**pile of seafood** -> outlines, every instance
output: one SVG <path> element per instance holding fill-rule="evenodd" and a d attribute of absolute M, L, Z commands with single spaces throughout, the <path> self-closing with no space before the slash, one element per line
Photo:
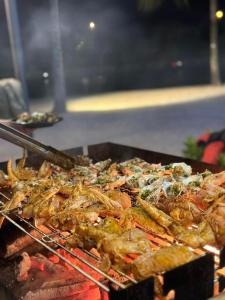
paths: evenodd
<path fill-rule="evenodd" d="M 33 220 L 36 226 L 46 224 L 62 231 L 71 232 L 67 247 L 77 247 L 88 250 L 96 248 L 101 258 L 101 268 L 106 271 L 113 267 L 132 274 L 138 280 L 166 271 L 188 262 L 196 258 L 195 252 L 190 250 L 208 245 L 219 247 L 225 245 L 225 172 L 214 174 L 208 171 L 194 175 L 190 166 L 184 163 L 175 163 L 168 165 L 152 164 L 138 158 L 131 159 L 121 163 L 113 163 L 110 159 L 96 163 L 89 162 L 88 166 L 76 166 L 69 172 L 47 162 L 43 163 L 38 171 L 25 166 L 25 158 L 22 158 L 14 169 L 12 165 L 12 160 L 8 161 L 7 174 L 0 172 L 0 188 L 11 190 L 11 199 L 4 204 L 3 210 L 8 211 L 16 209 L 23 218 Z M 159 236 L 165 240 L 170 237 L 171 245 L 159 248 L 149 239 L 147 233 Z M 0 227 L 5 219 L 0 216 Z"/>
<path fill-rule="evenodd" d="M 44 112 L 46 113 L 39 112 L 27 113 L 29 112 L 24 112 L 17 116 L 17 117 L 15 120 L 16 123 L 23 125 L 28 125 L 37 124 L 35 125 L 42 124 L 52 124 L 56 123 L 62 119 L 54 113 L 50 112 Z"/>

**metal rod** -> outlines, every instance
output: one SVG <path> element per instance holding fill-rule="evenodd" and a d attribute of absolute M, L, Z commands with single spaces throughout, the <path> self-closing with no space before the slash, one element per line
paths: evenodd
<path fill-rule="evenodd" d="M 70 255 L 79 260 L 94 270 L 98 273 L 100 274 L 109 280 L 113 283 L 120 287 L 120 288 L 125 289 L 126 287 L 125 285 L 116 280 L 112 277 L 110 276 L 106 273 L 102 271 L 81 257 L 80 257 L 62 245 L 55 241 L 54 240 L 54 244 L 62 248 L 62 249 L 67 251 Z"/>
<path fill-rule="evenodd" d="M 46 243 L 46 242 L 50 242 L 53 243 L 64 250 L 72 256 L 79 260 L 91 268 L 95 271 L 103 276 L 118 286 L 123 289 L 127 287 L 126 286 L 113 278 L 106 273 L 102 271 L 81 257 L 80 257 L 59 243 L 55 240 L 50 237 L 54 235 L 59 235 L 60 237 L 64 239 L 64 237 L 61 233 L 54 229 L 48 226 L 46 227 L 53 231 L 52 233 L 48 234 L 46 234 L 41 230 L 20 216 L 21 215 L 16 214 L 16 215 L 19 219 L 42 235 L 42 241 Z M 136 281 L 132 279 L 132 278 L 125 274 L 122 273 L 124 272 L 116 271 L 119 273 L 129 279 L 135 283 L 136 283 Z M 1 192 L 0 193 L 0 194 L 8 200 L 10 200 L 10 198 L 9 198 Z M 0 213 L 5 213 L 3 214 L 7 213 L 3 210 L 4 211 L 0 211 Z M 92 255 L 94 256 L 93 257 L 96 261 L 97 256 Z M 89 254 L 90 256 L 90 254 L 87 250 L 87 254 Z M 45 241 L 44 238 L 48 238 Z"/>
<path fill-rule="evenodd" d="M 123 289 L 127 287 L 121 283 L 110 276 L 106 273 L 102 271 L 93 265 L 88 262 L 88 261 L 81 257 L 80 257 L 70 250 L 56 241 L 56 240 L 48 237 L 52 235 L 53 234 L 46 234 L 41 230 L 37 228 L 29 222 L 24 219 L 18 215 L 19 219 L 24 222 L 30 226 L 34 229 L 38 231 L 39 233 L 43 235 L 42 240 L 43 241 L 46 243 L 46 242 L 53 243 L 64 250 L 69 254 L 75 258 L 79 260 L 89 267 L 109 280 L 113 283 L 117 285 L 121 288 Z M 48 238 L 48 240 L 43 239 L 45 238 Z M 54 234 L 58 234 L 60 233 L 56 233 Z"/>
<path fill-rule="evenodd" d="M 137 281 L 133 278 L 121 271 L 116 269 L 114 266 L 111 266 L 111 270 L 112 269 L 118 273 L 120 275 L 126 278 L 132 282 L 134 283 L 138 283 L 138 281 Z M 58 234 L 60 238 L 65 239 L 63 240 L 67 240 L 68 239 L 68 235 L 66 238 L 61 232 L 59 232 L 53 228 L 47 225 L 45 225 L 48 229 L 52 230 L 54 234 Z M 80 250 L 91 257 L 97 261 L 100 261 L 100 258 L 94 254 L 84 249 L 80 248 L 79 248 Z M 48 235 L 49 237 L 49 234 Z"/>
<path fill-rule="evenodd" d="M 120 275 L 126 278 L 132 282 L 134 283 L 138 283 L 138 281 L 137 281 L 133 278 L 121 271 L 116 269 L 114 266 L 111 266 L 111 270 L 112 269 L 118 273 Z M 61 239 L 67 240 L 68 238 L 68 236 L 65 237 L 61 232 L 59 232 L 53 228 L 47 225 L 45 225 L 48 229 L 52 230 L 54 233 L 59 235 Z M 91 257 L 97 261 L 100 261 L 100 258 L 94 254 L 84 249 L 80 248 L 79 248 L 80 250 Z"/>
<path fill-rule="evenodd" d="M 120 275 L 126 278 L 132 282 L 136 284 L 137 283 L 139 282 L 135 280 L 135 279 L 121 271 L 117 269 L 113 266 L 110 267 Z M 98 261 L 100 260 L 99 257 L 88 251 L 84 249 L 81 249 L 83 252 L 87 254 L 93 258 Z"/>
<path fill-rule="evenodd" d="M 10 222 L 18 228 L 23 232 L 29 236 L 38 243 L 42 245 L 45 248 L 57 256 L 65 262 L 74 269 L 93 282 L 102 289 L 108 292 L 110 291 L 109 288 L 97 280 L 87 273 L 77 266 L 76 266 L 73 264 L 67 259 L 52 248 L 37 238 L 35 237 L 27 231 L 6 214 L 2 211 L 0 211 L 1 214 Z"/>

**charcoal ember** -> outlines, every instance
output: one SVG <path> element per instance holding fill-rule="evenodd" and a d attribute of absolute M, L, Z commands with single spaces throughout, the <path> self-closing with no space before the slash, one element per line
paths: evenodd
<path fill-rule="evenodd" d="M 90 281 L 89 281 L 81 274 L 75 270 L 66 266 L 57 256 L 53 256 L 47 257 L 39 253 L 30 257 L 27 253 L 22 253 L 22 260 L 19 262 L 16 260 L 1 268 L 0 277 L 0 284 L 11 290 L 17 299 L 30 300 L 30 299 L 35 300 L 53 300 L 93 299 L 100 299 L 100 294 L 99 289 Z M 98 279 L 100 278 L 95 272 L 88 270 L 89 274 Z M 72 260 L 73 264 L 78 265 L 81 263 L 73 258 Z"/>
<path fill-rule="evenodd" d="M 22 299 L 25 300 L 48 300 L 52 299 L 57 300 L 68 300 L 66 299 L 75 300 L 96 299 L 96 300 L 100 298 L 100 294 L 99 290 L 95 287 L 90 287 L 88 283 L 87 282 L 85 283 L 81 283 L 69 284 L 66 286 L 54 287 L 52 288 L 40 289 L 33 291 L 28 292 Z"/>
<path fill-rule="evenodd" d="M 22 259 L 18 266 L 18 273 L 17 278 L 16 278 L 18 282 L 27 280 L 28 278 L 28 273 L 31 268 L 32 264 L 32 262 L 30 256 L 25 252 L 21 254 L 23 259 Z"/>
<path fill-rule="evenodd" d="M 36 240 L 32 239 L 29 235 L 21 235 L 23 236 L 16 237 L 16 238 L 9 241 L 8 242 L 5 246 L 4 252 L 3 250 L 0 256 L 6 258 L 19 254 L 24 251 L 26 250 L 27 252 L 32 253 L 33 251 L 42 248 L 34 241 Z M 36 231 L 38 230 L 30 230 L 29 233 L 36 238 L 40 239 L 42 236 L 41 234 Z M 42 225 L 40 225 L 39 228 L 42 231 L 46 234 L 52 233 L 51 232 L 49 229 Z M 34 245 L 35 243 L 35 247 Z"/>

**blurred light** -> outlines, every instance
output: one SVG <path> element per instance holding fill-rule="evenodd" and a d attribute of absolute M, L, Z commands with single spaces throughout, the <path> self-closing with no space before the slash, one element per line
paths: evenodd
<path fill-rule="evenodd" d="M 89 83 L 89 78 L 85 77 L 82 77 L 81 79 L 81 83 L 85 86 L 87 86 Z"/>
<path fill-rule="evenodd" d="M 216 10 L 216 18 L 218 19 L 222 19 L 224 15 L 223 11 L 222 10 L 218 10 L 217 12 Z"/>
<path fill-rule="evenodd" d="M 176 62 L 177 67 L 182 67 L 183 66 L 183 62 L 179 60 Z"/>
<path fill-rule="evenodd" d="M 95 23 L 94 22 L 90 22 L 89 25 L 90 30 L 94 30 L 95 28 Z"/>
<path fill-rule="evenodd" d="M 69 99 L 67 102 L 67 110 L 70 112 L 90 112 L 111 111 L 133 109 L 137 109 L 149 107 L 164 106 L 172 105 L 176 104 L 200 101 L 204 101 L 208 98 L 217 96 L 224 96 L 225 90 L 225 85 L 211 89 L 213 88 L 209 85 L 204 86 L 185 87 L 173 88 L 155 89 L 149 90 L 145 90 L 122 92 L 116 92 L 104 94 L 93 96 L 83 97 L 79 99 Z M 88 88 L 88 84 L 92 82 L 86 77 L 82 77 L 82 83 L 86 89 Z"/>
<path fill-rule="evenodd" d="M 79 50 L 84 46 L 84 41 L 82 40 L 77 44 L 76 49 Z"/>
<path fill-rule="evenodd" d="M 179 60 L 171 62 L 171 66 L 172 68 L 183 67 L 183 61 Z"/>
<path fill-rule="evenodd" d="M 49 73 L 45 72 L 41 75 L 45 78 L 48 78 L 49 77 Z"/>

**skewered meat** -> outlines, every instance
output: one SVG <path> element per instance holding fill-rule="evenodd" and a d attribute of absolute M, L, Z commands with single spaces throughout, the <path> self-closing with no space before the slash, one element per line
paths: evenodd
<path fill-rule="evenodd" d="M 122 210 L 122 206 L 119 201 L 119 197 L 123 194 L 119 192 L 117 200 L 112 199 L 102 193 L 96 188 L 82 186 L 80 183 L 71 189 L 61 188 L 58 182 L 51 181 L 53 186 L 44 187 L 44 191 L 36 185 L 31 193 L 28 203 L 23 206 L 23 216 L 27 218 L 33 217 L 36 219 L 50 220 L 51 224 L 63 225 L 64 222 L 70 227 L 86 219 L 90 221 L 92 218 L 93 224 L 98 216 L 98 211 L 104 210 L 105 211 Z M 65 195 L 68 191 L 67 198 L 63 198 L 62 190 Z"/>
<path fill-rule="evenodd" d="M 120 265 L 124 257 L 129 254 L 141 254 L 147 252 L 151 250 L 151 244 L 144 232 L 138 229 L 132 229 L 123 231 L 116 220 L 112 218 L 106 218 L 102 223 L 96 226 L 81 225 L 77 227 L 76 233 L 73 238 L 69 240 L 70 245 L 75 246 L 79 246 L 86 249 L 96 248 L 105 259 L 107 255 L 109 262 L 110 260 L 109 266 L 112 264 L 116 265 L 119 262 Z"/>
<path fill-rule="evenodd" d="M 112 190 L 114 191 L 110 191 L 105 194 L 111 199 L 115 201 L 118 201 L 124 209 L 127 208 L 131 207 L 132 206 L 131 203 L 131 199 L 129 195 L 127 193 L 118 191 L 119 190 Z"/>
<path fill-rule="evenodd" d="M 70 239 L 68 240 L 70 245 L 88 249 L 88 250 L 92 248 L 97 247 L 98 241 L 102 240 L 103 239 L 108 235 L 120 235 L 122 234 L 122 230 L 117 220 L 113 218 L 108 217 L 103 220 L 98 226 L 92 226 L 85 224 L 81 224 L 78 226 L 76 228 L 74 236 Z"/>
<path fill-rule="evenodd" d="M 4 174 L 4 172 L 0 170 L 0 189 L 5 188 L 10 188 L 11 184 L 11 182 L 8 178 L 8 176 Z"/>
<path fill-rule="evenodd" d="M 216 205 L 209 209 L 206 214 L 206 218 L 212 229 L 215 234 L 215 236 L 216 240 L 219 245 L 224 245 L 225 243 L 225 197 L 221 197 L 217 204 Z"/>
<path fill-rule="evenodd" d="M 147 238 L 144 232 L 136 228 L 137 229 L 131 229 L 123 233 L 122 235 L 118 236 L 107 236 L 99 243 L 98 248 L 99 252 L 105 254 L 103 255 L 108 255 L 111 264 L 119 266 L 123 264 L 124 258 L 126 255 L 135 254 L 140 254 L 148 252 L 150 252 L 151 248 L 150 249 L 151 244 L 149 240 L 147 240 Z"/>
<path fill-rule="evenodd" d="M 225 172 L 214 174 L 207 172 L 200 174 L 192 175 L 191 167 L 183 163 L 176 163 L 166 166 L 151 164 L 137 158 L 118 164 L 111 164 L 111 159 L 94 164 L 90 162 L 84 166 L 76 166 L 73 170 L 67 171 L 48 163 L 44 162 L 38 171 L 25 167 L 25 158 L 23 158 L 13 170 L 11 160 L 8 164 L 8 176 L 0 173 L 0 186 L 12 187 L 12 199 L 5 203 L 4 210 L 11 210 L 17 207 L 24 218 L 33 219 L 36 224 L 45 224 L 50 225 L 60 230 L 70 231 L 73 235 L 68 242 L 71 247 L 78 246 L 89 250 L 94 247 L 99 251 L 104 269 L 108 269 L 112 264 L 125 270 L 129 269 L 130 263 L 124 263 L 124 257 L 134 254 L 141 256 L 133 263 L 132 268 L 138 279 L 175 267 L 194 258 L 186 247 L 176 246 L 152 253 L 154 247 L 147 238 L 146 234 L 135 227 L 140 227 L 154 234 L 162 236 L 169 234 L 178 241 L 194 248 L 203 246 L 210 243 L 214 245 L 225 244 L 224 202 L 225 196 Z M 186 226 L 194 223 L 199 227 L 190 229 Z M 143 267 L 149 262 L 149 267 L 146 267 L 146 275 Z M 0 218 L 0 227 L 4 219 Z"/>
<path fill-rule="evenodd" d="M 215 238 L 215 234 L 212 229 L 208 222 L 204 221 L 200 223 L 198 228 L 197 229 L 191 228 L 193 229 L 187 229 L 181 226 L 173 223 L 170 229 L 172 233 L 176 238 L 176 239 L 185 244 L 193 248 L 197 248 L 202 247 L 207 244 L 215 244 L 216 240 Z"/>
<path fill-rule="evenodd" d="M 92 224 L 96 222 L 98 218 L 98 213 L 94 211 L 81 211 L 73 209 L 74 210 L 64 210 L 64 211 L 54 215 L 50 218 L 48 222 L 54 227 L 56 228 L 60 228 L 62 230 L 72 230 L 78 225 L 81 223 L 92 223 Z"/>
<path fill-rule="evenodd" d="M 201 247 L 209 243 L 213 244 L 216 242 L 215 235 L 212 229 L 208 222 L 204 221 L 200 223 L 198 229 L 188 229 L 184 227 L 162 211 L 158 209 L 151 204 L 144 200 L 138 198 L 138 202 L 141 206 L 150 216 L 152 218 L 167 230 L 171 234 L 178 240 L 191 247 L 196 248 Z"/>
<path fill-rule="evenodd" d="M 196 255 L 192 252 L 186 247 L 182 246 L 173 246 L 169 247 L 162 248 L 153 253 L 148 252 L 140 256 L 133 262 L 132 267 L 132 272 L 137 280 L 141 280 L 149 277 L 155 274 L 170 270 L 174 268 L 189 262 L 196 258 Z"/>
<path fill-rule="evenodd" d="M 150 203 L 141 199 L 139 196 L 137 199 L 138 204 L 148 213 L 150 217 L 163 227 L 166 228 L 167 228 L 173 223 L 173 219 L 165 213 L 162 211 L 158 209 Z"/>
<path fill-rule="evenodd" d="M 207 208 L 207 206 L 203 203 L 202 199 L 199 199 L 199 195 L 189 192 L 186 193 L 176 198 L 172 199 L 167 198 L 161 199 L 162 200 L 155 205 L 155 206 L 169 215 L 174 219 L 180 223 L 187 226 L 192 224 L 194 223 L 198 223 L 202 220 L 203 210 Z"/>
<path fill-rule="evenodd" d="M 24 194 L 21 192 L 17 191 L 12 197 L 12 199 L 7 202 L 4 207 L 4 210 L 11 210 L 17 207 L 18 207 L 18 206 L 25 198 Z M 1 215 L 0 218 L 0 229 L 2 225 L 4 220 L 4 216 Z"/>
<path fill-rule="evenodd" d="M 110 160 L 87 166 L 79 166 L 69 173 L 56 168 L 48 163 L 43 163 L 38 172 L 25 167 L 25 157 L 18 164 L 15 170 L 12 169 L 12 161 L 8 162 L 8 169 L 9 177 L 14 186 L 14 192 L 12 200 L 5 204 L 5 209 L 13 209 L 23 202 L 23 216 L 27 218 L 33 217 L 37 224 L 48 222 L 57 227 L 70 230 L 80 222 L 94 223 L 98 217 L 114 216 L 120 219 L 120 223 L 126 228 L 132 228 L 136 224 L 157 234 L 162 234 L 166 231 L 173 234 L 177 239 L 193 246 L 201 245 L 208 241 L 213 241 L 211 230 L 213 229 L 223 239 L 222 223 L 214 218 L 214 223 L 207 226 L 208 239 L 202 238 L 203 232 L 199 230 L 186 230 L 181 224 L 188 224 L 193 221 L 199 223 L 205 220 L 203 213 L 206 208 L 214 205 L 215 201 L 209 204 L 203 205 L 203 198 L 213 194 L 212 186 L 224 189 L 218 185 L 224 183 L 224 172 L 217 175 L 210 174 L 192 175 L 190 167 L 184 164 L 173 164 L 169 166 L 151 165 L 139 159 L 135 159 L 116 165 L 110 165 Z M 117 190 L 111 190 L 105 193 L 99 188 L 82 184 L 76 181 L 76 175 L 80 180 L 87 175 L 94 178 L 111 173 L 113 189 L 117 186 L 117 181 L 125 181 L 128 185 L 141 187 L 145 185 L 155 187 L 159 193 L 161 200 L 156 202 L 146 201 L 138 197 L 137 202 L 143 210 L 132 208 L 128 209 L 131 205 L 130 196 Z M 199 209 L 199 202 L 204 209 Z M 102 188 L 109 188 L 106 184 Z M 202 190 L 198 193 L 200 186 Z M 162 186 L 158 189 L 159 183 Z M 207 190 L 211 184 L 211 189 Z M 196 236 L 200 234 L 201 238 Z"/>
<path fill-rule="evenodd" d="M 165 229 L 154 221 L 154 220 L 150 218 L 148 214 L 141 208 L 135 207 L 131 207 L 131 208 L 124 210 L 120 218 L 120 223 L 124 228 L 128 229 L 132 228 L 136 226 L 139 226 L 150 232 L 161 235 L 165 233 Z"/>

